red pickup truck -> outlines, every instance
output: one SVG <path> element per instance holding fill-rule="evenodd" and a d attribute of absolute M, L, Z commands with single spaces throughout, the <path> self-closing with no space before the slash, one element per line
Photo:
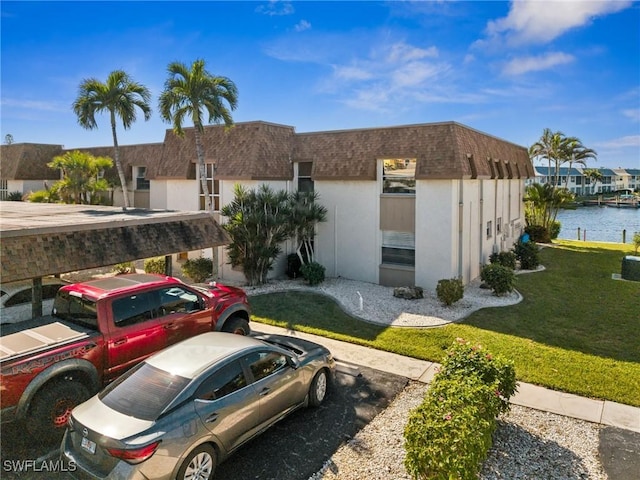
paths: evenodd
<path fill-rule="evenodd" d="M 125 371 L 155 352 L 186 338 L 213 330 L 249 335 L 250 310 L 245 292 L 238 288 L 216 284 L 206 287 L 190 286 L 175 278 L 148 274 L 132 274 L 111 277 L 63 286 L 57 293 L 51 315 L 13 324 L 3 324 L 0 328 L 0 388 L 1 422 L 25 421 L 26 430 L 41 441 L 54 441 L 61 437 L 72 408 L 88 398 Z"/>

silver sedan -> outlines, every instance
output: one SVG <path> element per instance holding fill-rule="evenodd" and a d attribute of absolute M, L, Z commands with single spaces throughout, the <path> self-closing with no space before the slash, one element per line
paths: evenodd
<path fill-rule="evenodd" d="M 116 380 L 101 392 L 73 410 L 61 447 L 62 457 L 72 475 L 78 478 L 113 479 L 213 479 L 216 466 L 242 445 L 299 407 L 321 405 L 335 376 L 335 363 L 329 351 L 320 345 L 297 338 L 275 335 L 248 337 L 218 332 L 210 332 L 185 340 L 150 357 Z"/>

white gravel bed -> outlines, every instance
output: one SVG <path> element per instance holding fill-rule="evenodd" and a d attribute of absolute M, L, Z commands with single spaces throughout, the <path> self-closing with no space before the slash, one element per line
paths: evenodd
<path fill-rule="evenodd" d="M 445 306 L 438 299 L 435 292 L 425 290 L 423 299 L 410 300 L 394 297 L 392 287 L 338 278 L 330 278 L 316 286 L 310 286 L 301 280 L 273 280 L 265 285 L 253 287 L 243 287 L 249 295 L 296 290 L 310 291 L 327 295 L 335 299 L 346 312 L 370 322 L 401 327 L 426 327 L 439 326 L 461 320 L 473 312 L 482 308 L 512 305 L 522 301 L 522 296 L 515 290 L 507 295 L 498 297 L 489 289 L 480 288 L 480 281 L 476 280 L 465 286 L 463 298 L 451 306 Z"/>
<path fill-rule="evenodd" d="M 513 480 L 524 479 L 567 480 L 607 480 L 606 476 L 598 459 L 598 438 L 599 426 L 591 423 L 524 407 L 513 405 L 510 412 L 500 418 L 498 428 L 494 436 L 494 443 L 480 475 L 481 480 Z M 367 479 L 412 480 L 404 467 L 403 431 L 410 411 L 421 403 L 428 386 L 417 382 L 411 382 L 390 405 L 359 432 L 356 436 L 345 443 L 327 460 L 321 470 L 308 480 L 360 480 Z"/>

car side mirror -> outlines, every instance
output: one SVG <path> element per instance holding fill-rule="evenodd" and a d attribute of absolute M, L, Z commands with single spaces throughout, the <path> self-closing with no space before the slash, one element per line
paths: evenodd
<path fill-rule="evenodd" d="M 298 359 L 294 357 L 287 357 L 287 361 L 289 365 L 292 369 L 298 369 L 300 364 Z"/>

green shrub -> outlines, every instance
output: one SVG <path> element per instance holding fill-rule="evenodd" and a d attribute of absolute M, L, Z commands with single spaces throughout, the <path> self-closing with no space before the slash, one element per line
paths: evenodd
<path fill-rule="evenodd" d="M 118 264 L 114 266 L 112 270 L 115 274 L 119 275 L 122 274 L 135 273 L 136 271 L 135 266 L 133 262 L 124 262 Z"/>
<path fill-rule="evenodd" d="M 560 222 L 556 220 L 557 221 L 552 221 L 549 226 L 549 233 L 550 239 L 557 239 L 561 229 L 561 224 Z"/>
<path fill-rule="evenodd" d="M 144 261 L 144 269 L 145 273 L 165 274 L 165 257 L 155 257 L 153 258 L 149 258 Z"/>
<path fill-rule="evenodd" d="M 486 265 L 481 269 L 481 280 L 489 286 L 493 291 L 495 295 L 500 296 L 513 291 L 515 280 L 515 273 L 511 268 L 495 263 Z"/>
<path fill-rule="evenodd" d="M 11 201 L 23 201 L 23 193 L 19 191 L 14 191 L 9 193 L 8 194 L 6 200 Z"/>
<path fill-rule="evenodd" d="M 516 390 L 516 378 L 513 364 L 463 340 L 457 339 L 444 360 L 440 372 L 436 375 L 422 404 L 411 411 L 404 433 L 406 455 L 404 464 L 407 470 L 415 479 L 444 480 L 476 480 L 492 444 L 492 436 L 496 428 L 496 415 L 509 409 L 509 399 Z"/>
<path fill-rule="evenodd" d="M 516 256 L 514 252 L 508 251 L 503 251 L 498 253 L 492 253 L 490 257 L 490 263 L 496 263 L 509 268 L 515 271 L 516 265 Z"/>
<path fill-rule="evenodd" d="M 633 238 L 634 249 L 635 255 L 637 255 L 640 248 L 640 232 L 635 232 Z"/>
<path fill-rule="evenodd" d="M 539 265 L 539 252 L 537 244 L 533 241 L 527 242 L 517 242 L 513 248 L 517 259 L 520 263 L 520 268 L 523 270 L 535 270 Z"/>
<path fill-rule="evenodd" d="M 464 289 L 461 278 L 453 278 L 451 279 L 443 279 L 439 280 L 436 289 L 436 293 L 439 300 L 446 305 L 449 306 L 463 298 L 464 293 Z"/>
<path fill-rule="evenodd" d="M 195 283 L 200 283 L 204 282 L 213 275 L 213 261 L 209 258 L 199 257 L 201 258 L 187 259 L 182 266 L 182 272 Z"/>
<path fill-rule="evenodd" d="M 316 262 L 311 262 L 301 266 L 300 271 L 305 279 L 306 279 L 309 285 L 315 285 L 319 284 L 325 280 L 325 267 L 320 264 Z"/>
<path fill-rule="evenodd" d="M 480 345 L 475 345 L 458 337 L 453 345 L 449 348 L 438 373 L 438 378 L 450 379 L 459 376 L 463 377 L 476 376 L 486 384 L 493 384 L 497 381 L 497 395 L 495 396 L 497 412 L 502 413 L 508 411 L 509 407 L 508 399 L 515 393 L 517 386 L 513 362 L 507 360 L 500 356 L 494 356 Z"/>
<path fill-rule="evenodd" d="M 541 225 L 530 225 L 525 228 L 525 232 L 529 234 L 532 241 L 542 243 L 551 243 L 551 235 L 549 230 Z"/>

